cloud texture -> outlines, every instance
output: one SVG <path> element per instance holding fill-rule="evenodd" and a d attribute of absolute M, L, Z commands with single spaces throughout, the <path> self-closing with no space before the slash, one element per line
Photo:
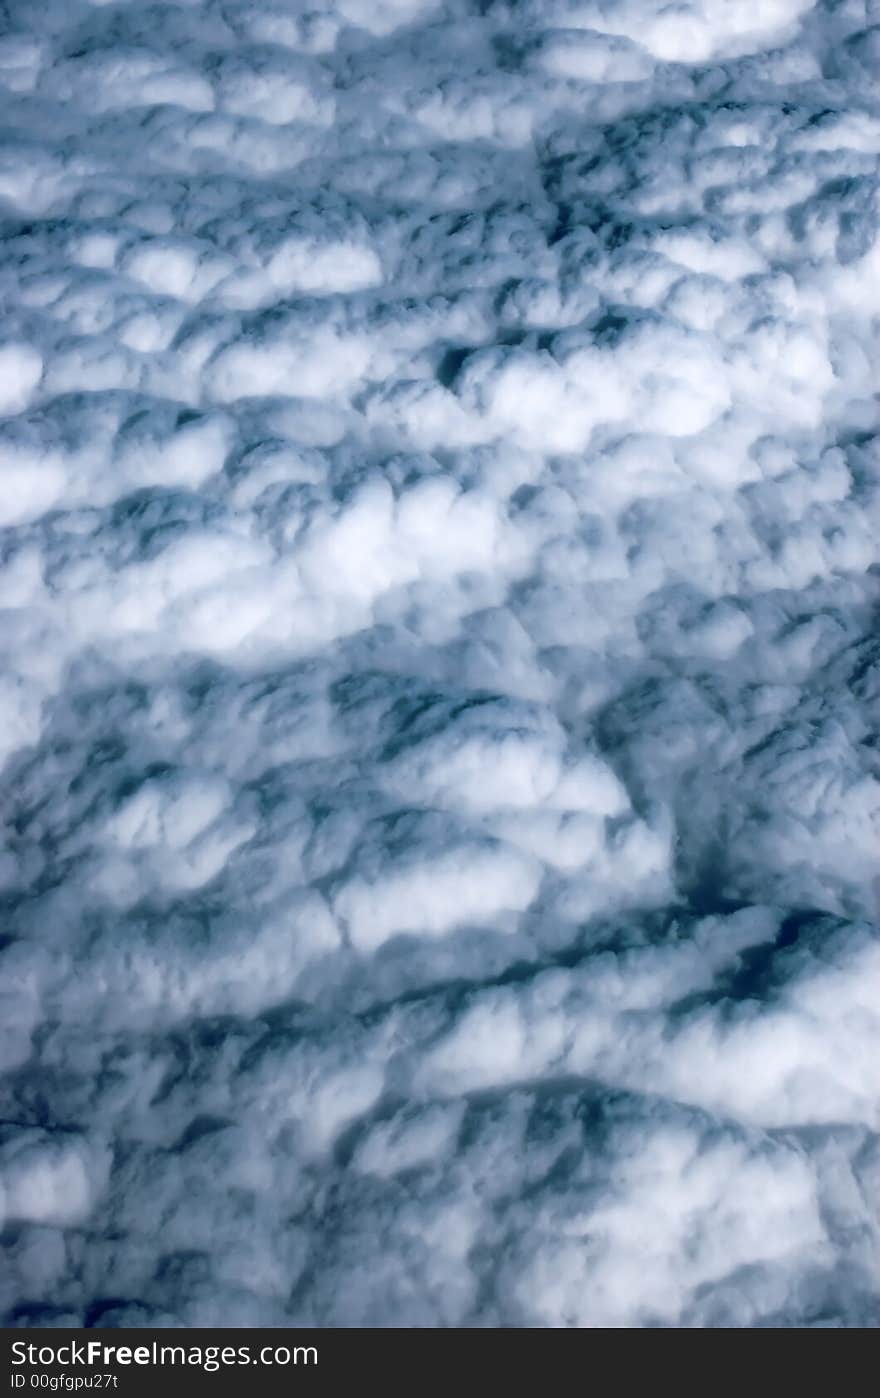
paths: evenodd
<path fill-rule="evenodd" d="M 880 647 L 878 641 L 880 222 L 880 6 L 873 0 L 168 0 L 0 0 L 0 900 L 0 1229 L 9 1264 L 0 1277 L 0 1313 L 10 1325 L 857 1326 L 880 1320 Z"/>

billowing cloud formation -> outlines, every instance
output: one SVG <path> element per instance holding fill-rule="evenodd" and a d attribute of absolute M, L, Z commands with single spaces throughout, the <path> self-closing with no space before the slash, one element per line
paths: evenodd
<path fill-rule="evenodd" d="M 9 1324 L 864 1325 L 880 1305 L 880 782 L 878 335 L 880 320 L 880 9 L 864 0 L 314 0 L 0 1 L 0 633 L 0 895 L 2 1315 Z"/>

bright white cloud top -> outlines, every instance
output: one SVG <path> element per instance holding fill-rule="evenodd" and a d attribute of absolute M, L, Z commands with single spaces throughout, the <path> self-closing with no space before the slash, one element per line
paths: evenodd
<path fill-rule="evenodd" d="M 880 1316 L 880 755 L 878 329 L 880 325 L 880 7 L 872 0 L 184 0 L 0 0 L 0 811 L 0 1119 L 1 1299 L 6 1324 L 866 1325 Z"/>

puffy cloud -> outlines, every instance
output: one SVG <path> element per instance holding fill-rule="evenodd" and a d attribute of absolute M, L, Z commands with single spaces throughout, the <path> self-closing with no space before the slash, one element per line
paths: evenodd
<path fill-rule="evenodd" d="M 26 407 L 42 376 L 43 362 L 39 353 L 32 345 L 9 343 L 0 346 L 0 415 L 16 414 Z"/>
<path fill-rule="evenodd" d="M 7 4 L 0 48 L 0 302 L 0 897 L 0 1215 L 5 1257 L 0 1314 L 8 1323 L 626 1326 L 863 1325 L 875 1321 L 880 1284 L 878 751 L 877 548 L 880 508 L 877 389 L 880 232 L 876 31 L 863 4 L 769 0 L 318 0 L 314 5 L 192 0 L 181 4 Z"/>

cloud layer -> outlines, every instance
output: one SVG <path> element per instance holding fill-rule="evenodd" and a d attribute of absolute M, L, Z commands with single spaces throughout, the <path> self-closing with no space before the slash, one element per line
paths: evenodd
<path fill-rule="evenodd" d="M 880 651 L 878 645 L 880 218 L 880 10 L 873 0 L 485 0 L 170 0 L 0 0 L 0 899 L 0 1228 L 8 1262 L 0 1281 L 6 1324 L 694 1326 L 869 1325 L 880 1319 Z"/>

